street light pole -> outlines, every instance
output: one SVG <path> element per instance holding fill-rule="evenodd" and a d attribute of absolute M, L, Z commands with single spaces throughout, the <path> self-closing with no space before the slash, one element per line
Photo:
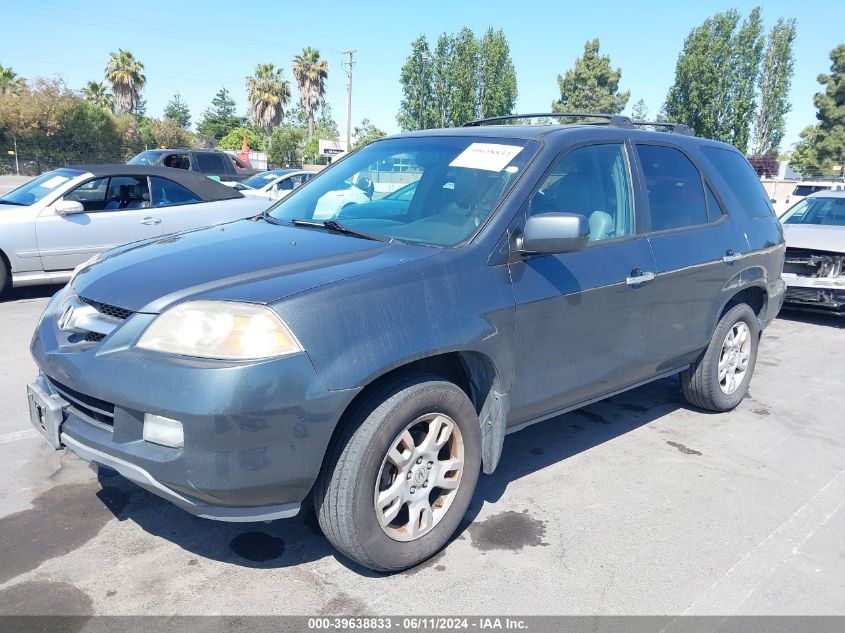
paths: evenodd
<path fill-rule="evenodd" d="M 354 59 L 355 50 L 348 51 L 344 51 L 340 54 L 348 56 L 347 60 L 342 62 L 342 67 L 346 69 L 348 81 L 347 86 L 347 109 L 346 152 L 350 151 L 351 147 L 351 115 L 352 93 L 352 70 L 355 62 Z"/>

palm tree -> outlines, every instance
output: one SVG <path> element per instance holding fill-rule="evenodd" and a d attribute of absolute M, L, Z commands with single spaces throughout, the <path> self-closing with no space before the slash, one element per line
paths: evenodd
<path fill-rule="evenodd" d="M 273 64 L 257 64 L 254 76 L 246 78 L 247 95 L 249 104 L 249 108 L 256 123 L 269 133 L 281 122 L 284 113 L 284 109 L 290 101 L 290 85 L 283 75 L 283 68 L 275 69 Z"/>
<path fill-rule="evenodd" d="M 146 78 L 143 73 L 144 69 L 144 64 L 137 60 L 131 52 L 121 49 L 116 53 L 111 53 L 105 72 L 105 78 L 111 84 L 114 97 L 121 110 L 131 113 L 136 109 L 140 101 L 140 92 L 146 83 Z"/>
<path fill-rule="evenodd" d="M 328 74 L 328 64 L 326 60 L 321 60 L 319 51 L 310 47 L 305 47 L 301 54 L 295 56 L 293 60 L 293 74 L 296 80 L 301 106 L 306 116 L 308 128 L 308 136 L 309 140 L 314 136 L 315 114 L 323 100 L 325 92 L 325 84 Z"/>
<path fill-rule="evenodd" d="M 82 94 L 85 99 L 97 106 L 110 111 L 114 111 L 114 101 L 113 97 L 107 90 L 105 84 L 101 82 L 89 81 L 82 89 Z"/>
<path fill-rule="evenodd" d="M 11 67 L 5 67 L 0 64 L 0 94 L 13 94 L 18 95 L 26 89 L 26 83 L 24 78 L 18 76 Z"/>

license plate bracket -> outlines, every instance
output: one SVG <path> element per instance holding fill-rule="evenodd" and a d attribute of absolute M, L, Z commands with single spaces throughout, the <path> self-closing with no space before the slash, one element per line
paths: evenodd
<path fill-rule="evenodd" d="M 36 381 L 27 385 L 27 394 L 31 423 L 55 450 L 63 448 L 60 439 L 61 426 L 64 420 L 63 410 L 66 405 L 58 396 L 47 393 Z"/>

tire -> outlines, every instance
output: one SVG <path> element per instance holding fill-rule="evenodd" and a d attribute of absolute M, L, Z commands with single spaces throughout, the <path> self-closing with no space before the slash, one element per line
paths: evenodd
<path fill-rule="evenodd" d="M 724 412 L 735 408 L 746 395 L 756 362 L 760 335 L 759 325 L 755 313 L 747 304 L 738 304 L 731 308 L 719 321 L 707 348 L 692 365 L 681 373 L 680 377 L 683 394 L 688 403 L 697 407 L 717 412 Z M 724 363 L 725 375 L 723 379 L 720 363 Z M 739 373 L 744 365 L 745 369 Z"/>
<path fill-rule="evenodd" d="M 406 569 L 422 562 L 436 553 L 447 543 L 465 514 L 473 495 L 481 467 L 481 436 L 477 414 L 467 395 L 454 384 L 435 376 L 416 376 L 389 382 L 376 389 L 348 421 L 330 448 L 314 492 L 314 502 L 318 520 L 324 534 L 339 551 L 354 561 L 375 571 L 390 572 Z M 446 441 L 433 459 L 417 457 L 435 450 L 443 437 Z M 378 499 L 395 497 L 395 503 L 388 503 L 386 511 L 378 508 Z M 461 456 L 463 465 L 460 471 L 448 468 L 456 463 L 455 455 Z M 398 508 L 395 518 L 383 527 L 390 510 Z M 408 463 L 406 473 L 397 466 L 399 462 Z M 413 448 L 405 441 L 408 436 L 416 444 Z M 452 489 L 440 489 L 438 481 Z M 422 508 L 430 503 L 428 514 Z M 412 520 L 412 512 L 418 516 L 418 521 Z"/>
<path fill-rule="evenodd" d="M 0 297 L 5 295 L 11 284 L 11 276 L 8 264 L 5 262 L 5 258 L 0 255 Z"/>

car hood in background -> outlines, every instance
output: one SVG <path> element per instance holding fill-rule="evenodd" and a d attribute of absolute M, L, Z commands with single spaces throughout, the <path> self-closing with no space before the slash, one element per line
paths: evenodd
<path fill-rule="evenodd" d="M 262 220 L 246 220 L 172 235 L 123 247 L 78 275 L 73 284 L 74 292 L 85 298 L 139 312 L 159 312 L 174 303 L 188 299 L 216 299 L 271 303 L 293 294 L 325 284 L 418 259 L 437 253 L 439 249 L 369 240 L 331 233 L 318 229 L 274 225 Z"/>
<path fill-rule="evenodd" d="M 787 247 L 834 252 L 845 253 L 845 226 L 801 224 L 783 224 L 784 234 Z"/>

